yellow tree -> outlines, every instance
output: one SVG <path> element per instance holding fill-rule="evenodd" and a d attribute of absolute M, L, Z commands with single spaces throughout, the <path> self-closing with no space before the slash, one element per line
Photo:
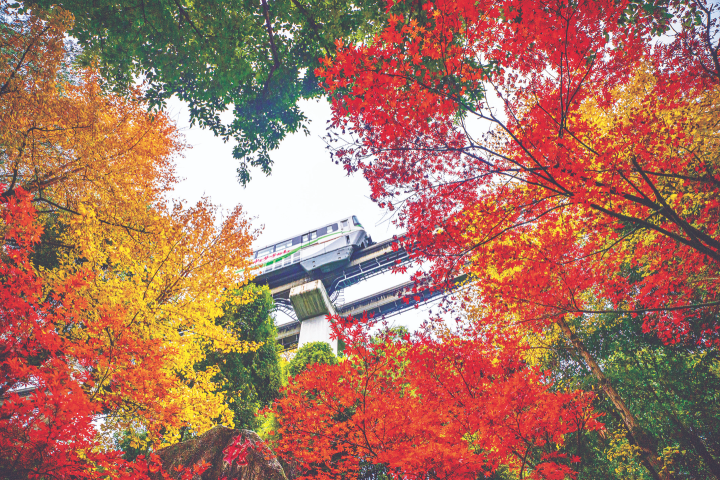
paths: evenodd
<path fill-rule="evenodd" d="M 73 67 L 71 49 L 63 39 L 73 17 L 59 8 L 26 16 L 4 4 L 2 14 L 8 21 L 3 28 L 0 53 L 0 176 L 5 198 L 15 195 L 18 187 L 30 193 L 46 229 L 36 262 L 49 294 L 62 295 L 68 279 L 80 275 L 87 280 L 73 291 L 74 302 L 82 301 L 82 314 L 64 326 L 62 334 L 76 343 L 94 344 L 102 354 L 96 364 L 78 365 L 92 374 L 93 381 L 85 386 L 92 398 L 104 405 L 106 428 L 148 431 L 150 440 L 172 442 L 182 426 L 201 433 L 219 420 L 232 425 L 231 414 L 211 378 L 214 370 L 196 372 L 194 367 L 208 349 L 245 351 L 256 347 L 215 325 L 225 291 L 249 281 L 251 246 L 254 234 L 240 208 L 222 213 L 205 198 L 192 207 L 168 201 L 168 194 L 176 182 L 173 159 L 186 147 L 173 122 L 163 112 L 148 112 L 139 89 L 122 97 L 104 92 L 101 77 L 93 70 Z M 133 358 L 113 357 L 114 348 L 130 335 L 154 342 L 164 359 L 162 371 L 137 373 Z"/>

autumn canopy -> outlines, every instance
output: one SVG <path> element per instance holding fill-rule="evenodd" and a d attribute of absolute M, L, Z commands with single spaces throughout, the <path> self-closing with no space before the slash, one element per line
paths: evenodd
<path fill-rule="evenodd" d="M 0 59 L 0 372 L 0 478 L 142 478 L 159 470 L 154 450 L 244 418 L 237 404 L 272 383 L 274 389 L 252 405 L 253 423 L 293 479 L 667 479 L 720 477 L 720 30 L 718 5 L 700 0 L 459 0 L 363 2 L 232 2 L 203 16 L 192 2 L 96 2 L 93 7 L 69 0 L 54 6 L 3 2 Z M 250 285 L 254 230 L 240 208 L 223 213 L 206 198 L 191 206 L 169 199 L 175 183 L 174 160 L 187 146 L 161 102 L 175 93 L 191 103 L 194 117 L 224 139 L 236 138 L 241 182 L 249 181 L 248 165 L 270 170 L 269 149 L 304 123 L 296 100 L 322 94 L 332 102 L 327 141 L 332 160 L 368 180 L 373 200 L 407 233 L 398 243 L 417 262 L 416 290 L 442 287 L 462 275 L 466 279 L 416 333 L 397 329 L 377 318 L 332 318 L 333 329 L 346 351 L 287 369 L 282 381 L 247 373 L 269 357 L 274 363 L 266 371 L 281 372 L 272 335 L 257 340 L 242 331 L 265 321 L 248 307 L 270 293 Z M 188 92 L 157 53 L 172 50 L 176 56 L 196 51 L 209 70 L 238 74 L 212 81 L 203 74 L 182 71 L 198 91 Z M 217 47 L 222 28 L 253 23 L 239 35 Z M 233 101 L 236 117 L 231 129 L 220 124 L 216 114 Z M 267 55 L 253 61 L 243 48 L 259 42 Z M 130 18 L 141 36 L 126 39 L 120 26 Z M 245 369 L 229 372 L 228 358 Z"/>
<path fill-rule="evenodd" d="M 227 403 L 212 380 L 213 368 L 198 371 L 195 367 L 209 349 L 244 351 L 258 346 L 239 340 L 213 322 L 223 312 L 219 305 L 225 291 L 246 281 L 239 272 L 248 267 L 253 234 L 240 210 L 229 212 L 221 224 L 216 223 L 216 210 L 207 199 L 192 207 L 167 203 L 164 195 L 175 182 L 172 159 L 184 145 L 168 116 L 147 111 L 139 90 L 122 97 L 104 93 L 97 71 L 71 67 L 72 53 L 63 39 L 73 17 L 59 8 L 41 17 L 23 15 L 3 4 L 3 32 L 0 139 L 3 193 L 1 233 L 4 239 L 1 259 L 2 377 L 0 381 L 0 471 L 3 475 L 78 476 L 98 476 L 88 465 L 97 462 L 99 467 L 121 460 L 115 452 L 99 454 L 109 446 L 101 444 L 92 422 L 99 415 L 107 438 L 123 432 L 137 442 L 159 445 L 177 440 L 181 427 L 208 430 L 217 417 L 231 424 Z"/>

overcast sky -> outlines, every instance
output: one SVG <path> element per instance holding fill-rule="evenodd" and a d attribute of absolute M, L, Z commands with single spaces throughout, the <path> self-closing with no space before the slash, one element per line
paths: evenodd
<path fill-rule="evenodd" d="M 322 138 L 330 115 L 330 108 L 325 100 L 303 102 L 302 107 L 311 120 L 309 136 L 299 133 L 287 137 L 279 149 L 270 155 L 275 162 L 271 176 L 266 177 L 258 170 L 253 173 L 253 179 L 245 189 L 236 180 L 237 161 L 232 157 L 233 142 L 224 143 L 210 132 L 196 127 L 190 128 L 186 105 L 178 101 L 172 102 L 168 110 L 192 147 L 185 152 L 185 158 L 178 159 L 177 172 L 183 180 L 176 189 L 174 196 L 194 203 L 203 195 L 209 196 L 213 202 L 229 210 L 240 203 L 248 216 L 252 217 L 254 226 L 264 228 L 255 245 L 256 249 L 351 215 L 356 215 L 375 241 L 381 241 L 398 233 L 386 218 L 385 213 L 369 199 L 369 187 L 361 175 L 347 176 L 342 167 L 331 162 Z M 345 300 L 350 301 L 407 281 L 407 276 L 386 274 L 346 289 Z M 393 323 L 413 328 L 428 316 L 428 306 L 393 317 Z M 279 313 L 278 322 L 283 323 L 288 319 Z"/>

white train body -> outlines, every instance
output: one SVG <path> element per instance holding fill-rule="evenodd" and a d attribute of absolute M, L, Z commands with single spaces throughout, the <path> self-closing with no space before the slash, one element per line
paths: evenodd
<path fill-rule="evenodd" d="M 355 215 L 261 249 L 255 252 L 254 266 L 258 276 L 265 276 L 276 271 L 282 270 L 298 264 L 308 273 L 317 270 L 327 272 L 340 267 L 348 262 L 353 252 L 370 244 L 371 240 Z"/>

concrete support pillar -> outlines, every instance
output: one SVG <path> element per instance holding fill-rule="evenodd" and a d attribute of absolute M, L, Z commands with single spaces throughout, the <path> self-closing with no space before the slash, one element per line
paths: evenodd
<path fill-rule="evenodd" d="M 330 323 L 325 316 L 337 314 L 331 302 L 324 286 L 320 279 L 292 288 L 290 292 L 290 299 L 298 319 L 301 323 L 298 346 L 302 347 L 306 343 L 321 341 L 328 343 L 337 355 L 337 340 L 331 340 L 329 336 L 332 332 Z"/>

